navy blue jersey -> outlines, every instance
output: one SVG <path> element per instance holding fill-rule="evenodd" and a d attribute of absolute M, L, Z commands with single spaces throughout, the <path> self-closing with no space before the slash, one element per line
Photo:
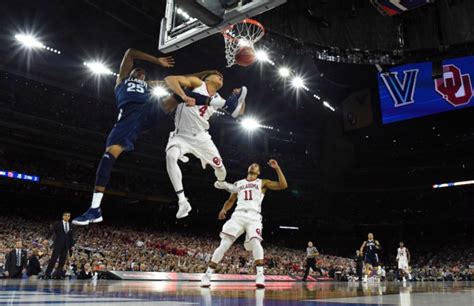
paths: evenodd
<path fill-rule="evenodd" d="M 149 102 L 151 96 L 151 92 L 148 85 L 145 81 L 139 79 L 131 78 L 131 77 L 123 80 L 120 84 L 116 86 L 115 91 L 117 107 L 122 108 L 126 104 L 131 102 L 138 103 L 145 103 Z"/>
<path fill-rule="evenodd" d="M 366 254 L 373 254 L 377 253 L 377 250 L 375 240 L 367 240 L 366 243 Z"/>

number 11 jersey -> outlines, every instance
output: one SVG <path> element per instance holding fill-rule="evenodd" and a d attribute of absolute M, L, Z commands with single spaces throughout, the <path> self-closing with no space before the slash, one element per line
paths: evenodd
<path fill-rule="evenodd" d="M 262 189 L 262 179 L 257 179 L 252 181 L 248 181 L 247 179 L 236 181 L 235 186 L 236 186 L 238 195 L 237 200 L 237 205 L 235 211 L 243 211 L 247 210 L 256 212 L 260 214 L 261 212 L 261 206 L 264 196 Z"/>

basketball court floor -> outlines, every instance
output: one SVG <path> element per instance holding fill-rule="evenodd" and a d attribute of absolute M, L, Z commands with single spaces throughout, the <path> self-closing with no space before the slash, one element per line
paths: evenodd
<path fill-rule="evenodd" d="M 423 282 L 405 284 L 393 282 L 372 283 L 366 284 L 334 282 L 313 282 L 309 283 L 295 282 L 279 282 L 267 283 L 267 288 L 256 290 L 252 282 L 225 282 L 213 283 L 211 289 L 201 289 L 198 282 L 133 281 L 109 281 L 105 280 L 91 281 L 72 280 L 68 281 L 42 280 L 1 280 L 0 285 L 0 305 L 44 305 L 48 304 L 95 305 L 163 305 L 169 306 L 180 305 L 302 305 L 400 305 L 404 306 L 423 305 L 435 306 L 440 305 L 449 305 L 466 306 L 474 305 L 474 286 L 472 282 Z"/>

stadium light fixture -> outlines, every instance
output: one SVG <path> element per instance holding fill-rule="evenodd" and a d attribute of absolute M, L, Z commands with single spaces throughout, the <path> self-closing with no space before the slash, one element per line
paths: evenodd
<path fill-rule="evenodd" d="M 248 131 L 253 131 L 259 128 L 260 126 L 259 122 L 256 120 L 252 118 L 246 118 L 241 121 L 241 124 L 244 129 Z"/>
<path fill-rule="evenodd" d="M 158 87 L 154 87 L 152 93 L 154 96 L 159 98 L 161 97 L 168 96 L 169 94 L 169 92 L 164 88 L 160 86 L 156 86 Z"/>
<path fill-rule="evenodd" d="M 270 63 L 270 64 L 274 66 L 275 64 L 269 57 L 268 53 L 264 50 L 256 50 L 255 55 L 255 59 L 256 57 L 257 61 Z"/>
<path fill-rule="evenodd" d="M 297 76 L 292 79 L 292 86 L 298 89 L 301 88 L 305 88 L 305 85 L 303 79 L 300 77 Z"/>
<path fill-rule="evenodd" d="M 15 39 L 21 43 L 24 46 L 28 48 L 43 48 L 45 47 L 43 43 L 41 43 L 38 39 L 31 35 L 25 34 L 16 34 L 15 37 Z"/>
<path fill-rule="evenodd" d="M 335 110 L 336 109 L 327 102 L 328 101 L 323 101 L 323 105 L 328 108 L 332 111 L 334 112 Z"/>
<path fill-rule="evenodd" d="M 84 62 L 84 65 L 88 67 L 94 74 L 101 75 L 105 74 L 117 76 L 117 74 L 113 72 L 107 67 L 102 63 L 98 62 Z"/>
<path fill-rule="evenodd" d="M 283 67 L 279 68 L 279 73 L 281 77 L 285 78 L 289 77 L 291 73 L 290 69 L 289 69 L 286 67 Z"/>

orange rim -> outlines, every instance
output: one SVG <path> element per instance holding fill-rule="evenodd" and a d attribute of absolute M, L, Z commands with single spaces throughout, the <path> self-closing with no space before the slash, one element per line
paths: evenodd
<path fill-rule="evenodd" d="M 244 19 L 244 20 L 232 25 L 221 31 L 221 32 L 225 39 L 232 40 L 239 40 L 239 38 L 237 37 L 233 37 L 227 34 L 227 32 L 231 31 L 236 24 L 241 23 L 245 23 L 252 24 L 258 27 L 262 30 L 262 37 L 265 33 L 265 29 L 263 25 L 259 22 L 253 19 Z"/>

